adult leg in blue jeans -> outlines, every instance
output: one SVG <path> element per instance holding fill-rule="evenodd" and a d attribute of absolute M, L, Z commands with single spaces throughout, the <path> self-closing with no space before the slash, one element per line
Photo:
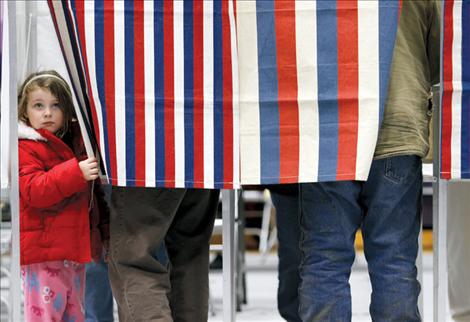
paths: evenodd
<path fill-rule="evenodd" d="M 349 279 L 355 254 L 354 241 L 356 230 L 362 227 L 365 255 L 367 260 L 372 287 L 370 313 L 373 321 L 421 321 L 417 301 L 420 290 L 415 263 L 418 250 L 418 240 L 420 220 L 422 183 L 421 160 L 416 156 L 398 156 L 373 161 L 368 181 L 364 182 L 352 181 L 300 184 L 301 214 L 301 240 L 302 260 L 300 273 L 302 281 L 299 293 L 300 297 L 300 314 L 303 321 L 351 321 L 351 300 Z"/>
<path fill-rule="evenodd" d="M 280 314 L 287 322 L 300 322 L 298 289 L 300 285 L 300 280 L 299 269 L 301 258 L 301 254 L 299 244 L 300 237 L 299 214 L 300 209 L 298 184 L 292 184 L 290 185 L 277 185 L 269 186 L 272 201 L 276 210 L 276 217 L 278 244 L 278 256 L 279 260 L 278 269 L 278 277 L 279 283 L 277 297 L 277 303 Z"/>
<path fill-rule="evenodd" d="M 108 276 L 108 266 L 101 257 L 100 262 L 93 262 L 86 265 L 86 277 L 85 302 L 86 322 L 114 322 L 113 313 L 113 298 Z"/>
<path fill-rule="evenodd" d="M 104 253 L 100 258 L 98 262 L 91 262 L 86 265 L 86 276 L 85 299 L 85 322 L 114 322 L 113 311 L 113 297 L 108 277 L 108 265 L 104 260 Z M 101 189 L 104 194 L 104 198 L 108 204 L 110 203 L 111 185 L 101 185 Z"/>

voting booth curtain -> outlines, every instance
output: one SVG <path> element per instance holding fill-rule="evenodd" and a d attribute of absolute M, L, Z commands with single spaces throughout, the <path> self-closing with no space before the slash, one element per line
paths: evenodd
<path fill-rule="evenodd" d="M 441 72 L 441 120 L 441 177 L 445 179 L 459 180 L 470 179 L 470 0 L 445 0 L 443 7 L 443 28 Z"/>
<path fill-rule="evenodd" d="M 87 132 L 91 141 L 99 146 L 103 169 L 114 186 L 235 188 L 242 184 L 264 184 L 367 179 L 383 114 L 390 67 L 401 5 L 401 1 L 238 1 L 226 0 L 204 1 L 49 1 L 49 6 L 83 115 L 87 122 Z"/>

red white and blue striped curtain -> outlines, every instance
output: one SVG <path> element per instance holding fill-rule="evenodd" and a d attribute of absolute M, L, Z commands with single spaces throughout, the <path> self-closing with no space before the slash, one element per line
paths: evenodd
<path fill-rule="evenodd" d="M 84 114 L 91 125 L 88 130 L 92 138 L 98 143 L 105 170 L 112 184 L 121 186 L 224 188 L 231 188 L 239 186 L 238 80 L 234 8 L 233 0 L 203 1 L 145 1 L 141 0 L 89 1 L 49 1 L 49 5 L 77 96 L 86 93 L 79 101 Z"/>
<path fill-rule="evenodd" d="M 470 179 L 470 0 L 444 0 L 443 23 L 441 90 L 442 121 L 441 126 L 441 177 L 445 179 Z"/>
<path fill-rule="evenodd" d="M 401 5 L 400 1 L 258 1 L 237 1 L 237 25 L 240 87 L 241 183 L 262 184 L 349 180 L 366 180 L 370 169 L 384 107 L 389 73 Z"/>
<path fill-rule="evenodd" d="M 81 1 L 48 1 L 72 79 L 79 98 L 85 118 L 89 120 L 89 134 L 99 145 L 106 170 L 113 184 L 122 186 L 232 188 L 242 184 L 258 184 L 338 180 L 367 179 L 383 111 L 401 1 L 392 0 L 370 1 L 238 1 L 234 3 L 230 0 L 204 1 Z"/>

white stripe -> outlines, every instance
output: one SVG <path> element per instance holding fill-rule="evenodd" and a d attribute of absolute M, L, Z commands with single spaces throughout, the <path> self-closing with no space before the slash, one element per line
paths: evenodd
<path fill-rule="evenodd" d="M 379 128 L 379 73 L 380 69 L 379 62 L 379 10 L 377 1 L 358 1 L 358 76 L 358 132 L 357 145 L 356 168 L 356 180 L 367 180 L 373 157 L 377 140 Z"/>
<path fill-rule="evenodd" d="M 453 87 L 452 100 L 452 124 L 451 147 L 451 179 L 461 179 L 461 115 L 462 109 L 461 105 L 462 101 L 462 72 L 461 68 L 462 38 L 462 2 L 456 1 L 454 2 L 453 21 L 453 29 L 452 62 L 453 69 L 452 72 L 453 77 L 452 82 Z"/>
<path fill-rule="evenodd" d="M 233 9 L 234 4 L 232 0 L 229 0 L 229 14 L 231 34 L 231 50 L 232 72 L 233 96 L 232 94 L 233 104 L 233 149 L 233 188 L 239 188 L 239 89 L 238 68 L 238 64 L 236 48 L 236 40 L 235 19 Z"/>
<path fill-rule="evenodd" d="M 154 83 L 155 78 L 154 71 L 154 5 L 153 1 L 144 1 L 144 77 L 145 99 L 145 171 L 145 187 L 155 187 L 156 182 L 155 163 L 155 106 Z"/>
<path fill-rule="evenodd" d="M 316 3 L 315 1 L 295 1 L 295 9 L 296 15 L 295 19 L 296 25 L 296 52 L 298 83 L 299 130 L 299 182 L 316 182 L 318 178 L 319 140 L 318 92 L 317 53 Z"/>
<path fill-rule="evenodd" d="M 240 139 L 241 181 L 247 184 L 260 184 L 260 178 L 261 167 L 260 156 L 260 130 L 258 76 L 258 59 L 257 36 L 256 2 L 252 1 L 239 1 L 237 4 L 237 30 L 239 39 L 244 39 L 238 45 L 239 62 L 240 120 Z"/>
<path fill-rule="evenodd" d="M 107 157 L 105 148 L 104 129 L 101 104 L 97 84 L 95 59 L 95 32 L 94 28 L 95 24 L 94 9 L 94 2 L 84 1 L 84 27 L 87 59 L 90 84 L 92 94 L 91 95 L 94 102 L 98 121 L 99 133 L 99 138 L 100 152 L 104 163 L 103 165 L 108 176 L 110 175 L 107 168 Z"/>
<path fill-rule="evenodd" d="M 173 18 L 174 24 L 174 95 L 175 99 L 174 103 L 175 133 L 175 187 L 185 187 L 185 158 L 184 117 L 184 36 L 183 1 L 174 1 L 174 14 Z"/>
<path fill-rule="evenodd" d="M 116 148 L 117 180 L 118 186 L 126 186 L 126 143 L 125 94 L 125 81 L 126 77 L 125 72 L 125 36 L 124 1 L 115 0 L 114 3 L 114 36 L 115 46 L 114 50 L 115 60 L 115 122 Z"/>
<path fill-rule="evenodd" d="M 213 1 L 203 1 L 203 37 L 204 59 L 203 63 L 204 73 L 203 77 L 204 87 L 204 115 L 203 119 L 204 125 L 204 188 L 214 188 L 214 117 L 213 113 L 214 103 L 214 82 L 213 75 L 214 71 L 213 52 Z"/>

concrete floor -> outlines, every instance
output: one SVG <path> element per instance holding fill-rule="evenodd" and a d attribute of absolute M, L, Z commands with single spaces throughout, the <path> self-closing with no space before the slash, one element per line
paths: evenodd
<path fill-rule="evenodd" d="M 246 257 L 247 267 L 247 304 L 242 307 L 242 311 L 236 314 L 236 321 L 247 321 L 254 322 L 269 321 L 273 322 L 284 321 L 277 312 L 276 300 L 277 282 L 277 256 L 273 253 L 264 259 L 256 253 L 247 253 Z M 371 290 L 365 258 L 362 252 L 358 252 L 356 258 L 350 280 L 352 296 L 353 321 L 362 322 L 371 321 L 368 309 Z M 433 279 L 432 260 L 432 252 L 424 252 L 423 257 L 423 281 L 422 290 L 424 305 L 424 314 L 422 313 L 423 321 L 428 322 L 433 322 L 433 290 L 432 283 Z M 209 322 L 223 322 L 222 293 L 223 287 L 221 271 L 213 271 L 210 275 L 210 289 L 215 315 L 210 316 Z M 448 321 L 452 321 L 449 314 L 449 309 L 447 308 Z"/>
<path fill-rule="evenodd" d="M 246 321 L 255 322 L 268 321 L 273 322 L 284 321 L 278 313 L 276 303 L 277 279 L 277 257 L 274 252 L 265 257 L 260 256 L 258 252 L 248 252 L 246 256 L 247 304 L 242 306 L 242 310 L 236 314 L 236 321 Z M 352 296 L 353 322 L 370 321 L 368 310 L 371 289 L 367 272 L 366 262 L 362 252 L 358 252 L 350 280 Z M 423 252 L 423 285 L 422 289 L 424 304 L 423 322 L 433 322 L 432 277 L 432 252 Z M 210 285 L 211 301 L 214 315 L 209 316 L 209 322 L 223 322 L 222 295 L 223 291 L 222 270 L 213 270 L 210 274 Z M 8 290 L 4 290 L 5 284 L 9 284 L 4 275 L 1 280 L 3 291 L 1 295 L 7 297 Z M 7 321 L 5 307 L 2 303 L 1 312 L 1 321 Z M 448 312 L 446 321 L 452 321 Z M 115 310 L 116 322 L 117 320 L 117 311 Z"/>

